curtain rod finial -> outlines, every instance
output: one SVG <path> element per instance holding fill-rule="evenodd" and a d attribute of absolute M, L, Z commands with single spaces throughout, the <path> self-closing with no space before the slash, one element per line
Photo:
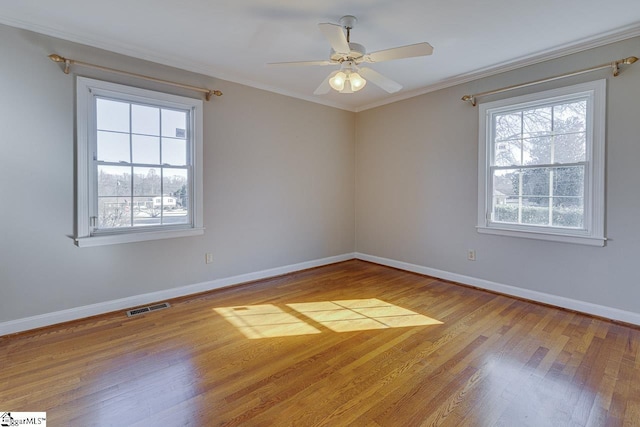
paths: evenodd
<path fill-rule="evenodd" d="M 460 99 L 466 102 L 471 102 L 472 106 L 476 106 L 476 100 L 474 96 L 472 95 L 465 95 Z"/>
<path fill-rule="evenodd" d="M 66 60 L 65 58 L 59 55 L 55 54 L 52 54 L 48 56 L 52 61 L 57 62 L 65 62 Z"/>
<path fill-rule="evenodd" d="M 65 65 L 64 72 L 65 74 L 69 74 L 70 66 L 72 61 L 59 55 L 55 54 L 52 54 L 48 56 L 51 60 L 57 63 L 64 63 Z"/>
<path fill-rule="evenodd" d="M 211 97 L 215 95 L 216 96 L 222 96 L 222 92 L 218 90 L 211 90 L 205 94 L 205 97 L 207 101 L 210 101 Z"/>
<path fill-rule="evenodd" d="M 628 65 L 635 63 L 638 59 L 638 58 L 634 56 L 630 56 L 632 57 L 625 58 L 624 63 Z"/>

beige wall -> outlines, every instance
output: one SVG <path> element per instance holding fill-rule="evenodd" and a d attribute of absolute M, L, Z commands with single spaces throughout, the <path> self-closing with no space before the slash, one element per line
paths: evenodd
<path fill-rule="evenodd" d="M 2 153 L 0 225 L 0 323 L 12 320 L 259 271 L 354 252 L 354 113 L 343 111 L 111 53 L 0 25 L 0 149 Z M 70 238 L 74 229 L 74 116 L 75 80 L 46 57 L 50 52 L 171 80 L 223 90 L 224 95 L 205 104 L 204 122 L 204 236 L 78 249 Z M 158 90 L 165 87 L 111 75 L 102 75 L 78 68 L 83 74 Z M 214 254 L 214 264 L 206 265 L 203 259 L 206 251 Z M 181 95 L 199 96 L 189 91 L 177 91 Z"/>
<path fill-rule="evenodd" d="M 640 39 L 636 38 L 496 76 L 461 85 L 359 113 L 356 119 L 356 248 L 357 252 L 523 289 L 610 307 L 640 314 L 640 295 L 634 251 L 640 243 L 640 194 L 638 187 L 640 171 L 636 164 L 640 159 L 640 65 L 626 67 L 621 77 L 612 78 L 610 72 L 603 71 L 509 93 L 505 97 L 604 77 L 608 79 L 606 195 L 606 234 L 610 240 L 604 248 L 478 234 L 476 230 L 478 171 L 478 110 L 459 100 L 465 95 L 538 79 L 607 62 L 639 53 Z M 477 262 L 467 261 L 467 249 L 477 250 Z M 483 100 L 497 99 L 497 95 Z"/>
<path fill-rule="evenodd" d="M 640 65 L 626 68 L 622 76 L 608 81 L 607 156 L 607 247 L 601 248 L 478 234 L 475 229 L 477 204 L 478 111 L 459 99 L 462 95 L 532 80 L 638 54 L 638 38 L 428 94 L 355 114 L 0 25 L 0 149 L 2 153 L 0 227 L 0 324 L 30 317 L 354 252 L 412 264 L 528 290 L 640 313 L 640 295 L 632 253 L 640 244 L 640 197 L 638 192 L 640 149 Z M 224 96 L 205 104 L 204 179 L 205 190 L 204 223 L 207 230 L 204 236 L 79 249 L 71 241 L 74 224 L 74 109 L 75 81 L 46 57 L 52 53 L 224 91 Z M 81 70 L 85 75 L 156 89 L 166 89 L 153 84 Z M 541 86 L 545 89 L 609 75 L 605 71 Z M 466 261 L 466 249 L 477 250 L 477 262 Z M 214 264 L 204 264 L 204 253 L 214 253 Z"/>

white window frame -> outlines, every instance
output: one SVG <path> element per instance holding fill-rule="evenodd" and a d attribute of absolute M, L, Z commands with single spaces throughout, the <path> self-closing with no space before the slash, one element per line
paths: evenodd
<path fill-rule="evenodd" d="M 606 79 L 594 81 L 550 90 L 481 104 L 479 108 L 479 131 L 478 212 L 477 231 L 481 233 L 598 246 L 604 246 L 606 239 L 604 235 L 605 195 L 605 132 L 606 110 Z M 491 216 L 493 200 L 492 180 L 490 175 L 492 154 L 493 115 L 507 111 L 525 109 L 538 105 L 558 102 L 584 96 L 588 96 L 587 109 L 587 144 L 586 151 L 584 228 L 578 229 L 493 222 Z"/>
<path fill-rule="evenodd" d="M 200 235 L 204 234 L 203 221 L 203 171 L 202 167 L 203 147 L 203 104 L 201 100 L 154 91 L 83 77 L 77 77 L 77 112 L 76 116 L 77 138 L 76 202 L 77 210 L 75 244 L 81 247 L 115 244 Z M 193 132 L 190 152 L 192 176 L 190 184 L 190 207 L 191 221 L 187 224 L 155 226 L 147 228 L 143 227 L 120 228 L 101 233 L 94 233 L 91 221 L 96 204 L 95 171 L 94 161 L 96 154 L 96 98 L 101 96 L 131 102 L 138 102 L 165 107 L 170 107 L 190 110 L 191 124 Z"/>

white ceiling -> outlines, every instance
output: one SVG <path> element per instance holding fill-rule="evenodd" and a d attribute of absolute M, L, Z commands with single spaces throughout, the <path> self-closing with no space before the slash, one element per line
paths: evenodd
<path fill-rule="evenodd" d="M 2 0 L 0 4 L 0 23 L 26 29 L 144 59 L 348 110 L 357 111 L 530 63 L 614 41 L 640 35 L 640 0 L 533 0 L 529 1 L 507 0 L 342 0 L 226 0 L 192 0 L 179 2 L 174 0 L 112 0 L 101 2 L 85 0 Z M 403 85 L 402 92 L 390 95 L 370 83 L 358 93 L 314 96 L 313 91 L 335 67 L 268 67 L 268 62 L 328 59 L 329 45 L 316 25 L 325 22 L 337 23 L 340 17 L 347 14 L 356 15 L 358 23 L 351 33 L 351 41 L 364 44 L 369 52 L 426 41 L 434 47 L 434 55 L 374 64 L 370 67 Z"/>

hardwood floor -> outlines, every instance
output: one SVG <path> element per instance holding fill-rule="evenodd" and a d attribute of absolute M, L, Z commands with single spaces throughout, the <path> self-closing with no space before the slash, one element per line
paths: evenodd
<path fill-rule="evenodd" d="M 174 301 L 171 308 L 127 319 L 124 311 L 0 339 L 0 411 L 46 411 L 49 426 L 133 425 L 142 426 L 288 425 L 367 426 L 640 426 L 640 330 L 579 314 L 539 305 L 361 261 L 354 260 Z"/>

